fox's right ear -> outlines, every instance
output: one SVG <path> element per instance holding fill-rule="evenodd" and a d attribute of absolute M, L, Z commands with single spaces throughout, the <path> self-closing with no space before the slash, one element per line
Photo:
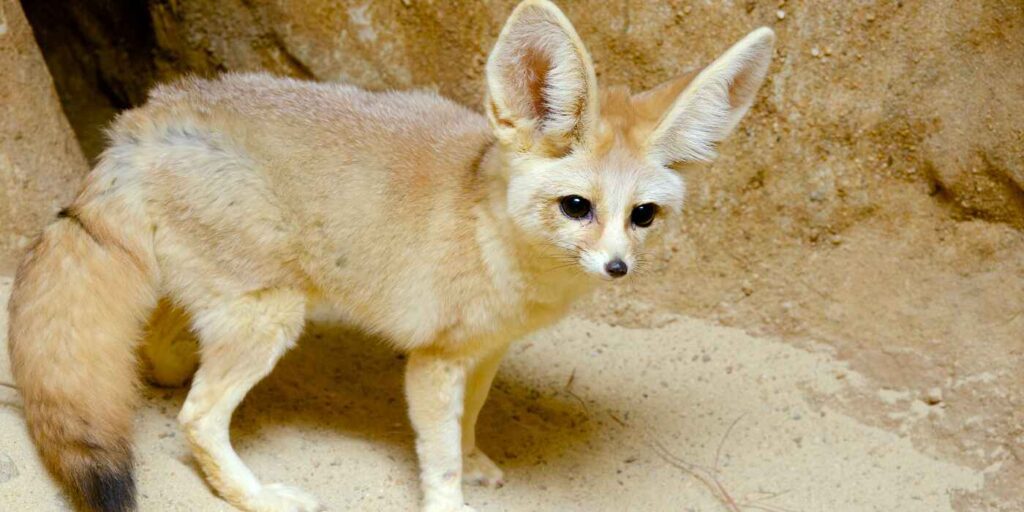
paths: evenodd
<path fill-rule="evenodd" d="M 488 90 L 487 115 L 499 140 L 518 151 L 550 156 L 563 154 L 576 144 L 584 143 L 596 123 L 598 106 L 596 80 L 591 59 L 570 22 L 558 8 L 546 0 L 525 0 L 515 9 L 506 23 L 487 62 L 486 73 Z"/>
<path fill-rule="evenodd" d="M 691 80 L 685 76 L 636 97 L 635 101 L 645 110 L 663 108 L 672 95 L 678 94 L 665 111 L 653 132 L 648 137 L 647 146 L 648 156 L 660 164 L 669 165 L 684 162 L 713 160 L 715 153 L 715 145 L 729 134 L 744 116 L 755 100 L 757 92 L 764 79 L 772 57 L 775 35 L 769 28 L 761 28 L 752 32 L 733 46 Z"/>

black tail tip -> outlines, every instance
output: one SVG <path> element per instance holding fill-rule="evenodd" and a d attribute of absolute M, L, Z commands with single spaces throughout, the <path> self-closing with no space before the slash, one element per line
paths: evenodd
<path fill-rule="evenodd" d="M 131 465 L 125 465 L 119 468 L 101 467 L 92 467 L 76 482 L 83 501 L 89 510 L 97 512 L 132 512 L 136 510 L 135 486 Z"/>

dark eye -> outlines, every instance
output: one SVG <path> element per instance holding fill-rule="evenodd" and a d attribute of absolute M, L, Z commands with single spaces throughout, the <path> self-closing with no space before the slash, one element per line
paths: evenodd
<path fill-rule="evenodd" d="M 658 205 L 651 203 L 644 203 L 633 208 L 631 215 L 631 220 L 634 225 L 645 228 L 651 225 L 658 210 Z"/>
<path fill-rule="evenodd" d="M 560 206 L 563 213 L 570 218 L 579 219 L 587 217 L 591 211 L 591 204 L 589 200 L 577 195 L 571 195 L 560 198 Z"/>

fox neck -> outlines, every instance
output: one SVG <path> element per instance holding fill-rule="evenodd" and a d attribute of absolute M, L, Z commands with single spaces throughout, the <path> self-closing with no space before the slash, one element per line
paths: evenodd
<path fill-rule="evenodd" d="M 508 290 L 516 293 L 519 302 L 540 303 L 555 307 L 567 306 L 576 298 L 585 294 L 593 288 L 595 280 L 585 274 L 580 266 L 565 261 L 565 255 L 556 253 L 552 245 L 525 232 L 515 221 L 509 211 L 507 200 L 510 174 L 507 154 L 500 143 L 491 142 L 480 161 L 477 171 L 482 178 L 479 183 L 484 188 L 477 228 L 477 240 L 482 256 L 490 265 L 496 281 Z"/>

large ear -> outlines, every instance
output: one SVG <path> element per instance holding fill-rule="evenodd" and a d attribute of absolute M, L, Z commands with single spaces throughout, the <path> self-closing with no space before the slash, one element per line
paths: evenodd
<path fill-rule="evenodd" d="M 583 143 L 592 131 L 598 117 L 598 95 L 592 62 L 577 33 L 561 11 L 547 0 L 526 0 L 519 4 L 508 19 L 487 62 L 486 73 L 488 90 L 487 113 L 498 138 L 518 150 L 553 155 L 564 153 L 574 144 Z"/>
<path fill-rule="evenodd" d="M 663 165 L 692 161 L 711 161 L 715 156 L 715 144 L 725 138 L 735 127 L 749 109 L 766 74 L 772 55 L 775 36 L 770 28 L 760 28 L 749 34 L 702 71 L 682 89 L 681 80 L 675 80 L 637 97 L 645 104 L 665 103 L 665 96 L 675 91 L 682 90 L 664 113 L 647 140 L 647 150 L 650 158 Z"/>

